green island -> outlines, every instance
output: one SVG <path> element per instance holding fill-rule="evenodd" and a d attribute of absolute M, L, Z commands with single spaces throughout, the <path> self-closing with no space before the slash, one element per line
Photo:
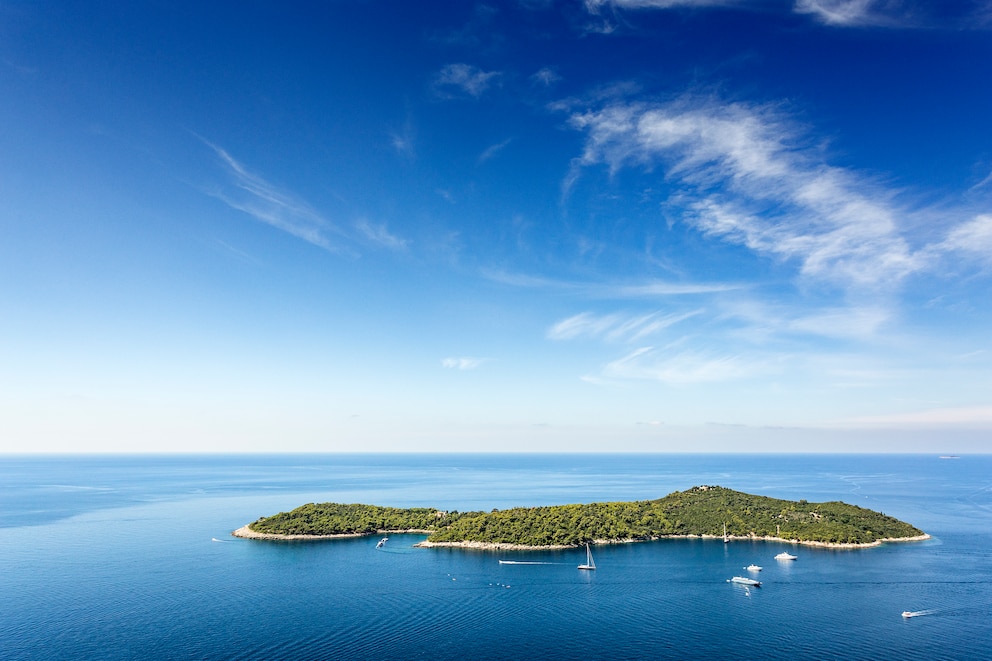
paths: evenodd
<path fill-rule="evenodd" d="M 905 541 L 929 538 L 922 530 L 884 514 L 838 501 L 820 503 L 784 500 L 749 494 L 717 486 L 698 486 L 654 500 L 526 507 L 484 512 L 451 512 L 430 508 L 394 508 L 360 504 L 312 503 L 256 521 L 234 532 L 237 537 L 289 540 L 377 534 L 387 532 L 421 532 L 429 536 L 420 546 L 453 546 L 503 548 L 570 548 L 586 543 L 616 543 L 674 537 L 727 537 L 731 539 L 765 539 L 834 547 L 856 547 L 876 545 L 886 541 Z"/>

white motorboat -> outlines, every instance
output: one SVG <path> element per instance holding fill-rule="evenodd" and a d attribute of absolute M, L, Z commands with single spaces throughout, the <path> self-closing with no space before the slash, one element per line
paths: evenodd
<path fill-rule="evenodd" d="M 901 614 L 903 618 L 909 618 L 921 616 L 930 615 L 934 613 L 934 610 L 921 610 L 919 611 L 905 611 Z"/>
<path fill-rule="evenodd" d="M 744 568 L 750 572 L 760 572 L 762 569 L 762 567 L 755 564 L 751 564 Z"/>
<path fill-rule="evenodd" d="M 788 552 L 782 552 L 775 556 L 775 560 L 796 560 L 797 556 L 789 554 Z"/>
<path fill-rule="evenodd" d="M 740 584 L 747 586 L 756 587 L 760 587 L 761 583 L 754 579 L 743 577 L 736 576 L 731 579 L 727 580 L 730 582 Z"/>

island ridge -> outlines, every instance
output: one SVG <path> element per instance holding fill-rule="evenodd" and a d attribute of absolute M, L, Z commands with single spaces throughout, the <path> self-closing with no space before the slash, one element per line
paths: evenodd
<path fill-rule="evenodd" d="M 513 549 L 568 548 L 588 543 L 618 543 L 672 537 L 723 537 L 725 529 L 729 539 L 764 539 L 840 548 L 872 546 L 887 541 L 927 540 L 927 534 L 907 523 L 878 512 L 837 501 L 820 503 L 782 500 L 704 484 L 654 500 L 511 508 L 486 512 L 452 512 L 431 508 L 396 508 L 354 504 L 307 504 L 290 511 L 262 518 L 232 533 L 236 536 L 256 539 L 301 540 L 377 534 L 385 532 L 422 532 L 429 536 L 420 546 L 451 546 Z"/>

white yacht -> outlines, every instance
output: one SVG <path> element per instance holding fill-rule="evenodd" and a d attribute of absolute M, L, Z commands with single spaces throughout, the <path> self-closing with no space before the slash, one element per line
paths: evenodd
<path fill-rule="evenodd" d="M 760 572 L 762 569 L 762 567 L 755 564 L 751 564 L 744 568 L 750 572 Z"/>
<path fill-rule="evenodd" d="M 750 578 L 744 577 L 735 576 L 727 582 L 730 582 L 745 585 L 745 586 L 760 587 L 761 583 L 758 581 Z"/>
<path fill-rule="evenodd" d="M 782 552 L 775 556 L 775 560 L 796 560 L 797 556 L 789 554 L 788 552 Z"/>
<path fill-rule="evenodd" d="M 586 545 L 587 555 L 585 564 L 578 565 L 577 569 L 588 570 L 595 570 L 596 568 L 591 552 L 590 546 L 587 542 Z"/>

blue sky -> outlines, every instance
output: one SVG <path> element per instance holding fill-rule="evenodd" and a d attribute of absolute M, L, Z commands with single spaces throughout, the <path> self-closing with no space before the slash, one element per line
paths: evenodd
<path fill-rule="evenodd" d="M 986 452 L 992 429 L 992 2 L 899 0 L 520 0 L 516 2 L 110 3 L 0 1 L 0 452 L 174 451 L 861 451 Z"/>

